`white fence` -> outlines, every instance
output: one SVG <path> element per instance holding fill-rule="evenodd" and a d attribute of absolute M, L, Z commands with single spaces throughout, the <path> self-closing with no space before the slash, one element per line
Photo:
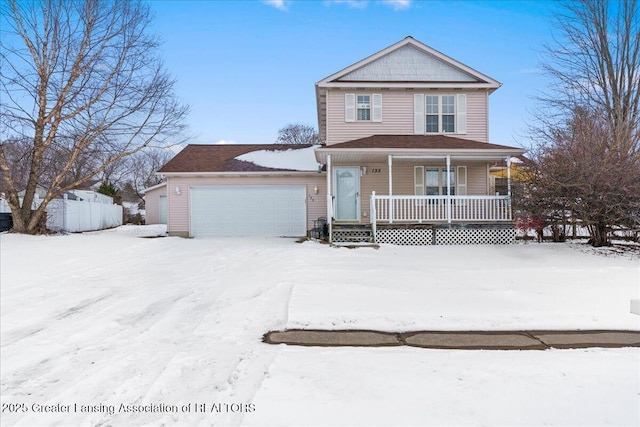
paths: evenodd
<path fill-rule="evenodd" d="M 56 199 L 50 202 L 46 208 L 47 214 L 47 228 L 53 231 L 80 232 L 87 231 L 92 231 L 115 227 L 122 225 L 123 213 L 122 206 L 114 204 L 103 203 L 88 201 L 81 201 L 71 200 L 66 199 Z M 0 212 L 11 212 L 6 200 L 0 199 Z M 33 207 L 35 209 L 40 205 L 40 201 L 36 200 Z"/>

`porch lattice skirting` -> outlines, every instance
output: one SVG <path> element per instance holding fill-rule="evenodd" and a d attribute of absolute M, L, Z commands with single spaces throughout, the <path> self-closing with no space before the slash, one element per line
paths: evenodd
<path fill-rule="evenodd" d="M 429 245 L 433 244 L 433 233 L 432 229 L 420 228 L 408 228 L 405 227 L 401 228 L 380 228 L 377 230 L 376 243 L 384 243 L 400 245 Z"/>
<path fill-rule="evenodd" d="M 514 244 L 516 233 L 514 224 L 457 224 L 452 226 L 442 225 L 436 225 L 431 227 L 419 226 L 413 227 L 409 225 L 397 226 L 383 226 L 378 228 L 376 234 L 376 243 L 382 243 L 400 245 L 461 245 L 484 244 Z M 334 231 L 332 235 L 332 242 L 338 242 L 372 241 L 371 231 L 360 229 L 344 230 Z"/>
<path fill-rule="evenodd" d="M 459 245 L 482 244 L 514 244 L 516 234 L 514 225 L 501 224 L 499 225 L 487 225 L 460 227 L 444 228 L 438 228 L 434 229 L 434 244 L 439 245 Z"/>

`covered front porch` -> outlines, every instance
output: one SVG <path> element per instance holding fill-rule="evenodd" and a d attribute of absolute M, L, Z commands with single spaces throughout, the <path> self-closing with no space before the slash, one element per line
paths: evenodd
<path fill-rule="evenodd" d="M 511 186 L 510 165 L 512 156 L 521 154 L 523 150 L 470 141 L 483 146 L 477 149 L 399 148 L 371 148 L 349 147 L 347 143 L 321 148 L 316 151 L 318 159 L 327 166 L 327 213 L 330 241 L 335 242 L 343 240 L 352 241 L 364 240 L 379 243 L 389 241 L 388 236 L 394 235 L 393 243 L 401 243 L 404 235 L 408 241 L 427 241 L 431 244 L 450 239 L 435 239 L 436 234 L 500 234 L 499 241 L 504 241 L 504 233 L 515 236 L 511 206 Z M 506 164 L 507 187 L 500 195 L 492 186 L 489 173 L 491 166 L 499 162 Z"/>

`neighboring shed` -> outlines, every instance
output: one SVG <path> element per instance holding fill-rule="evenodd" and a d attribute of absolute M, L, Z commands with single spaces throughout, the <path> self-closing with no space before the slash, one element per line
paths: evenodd
<path fill-rule="evenodd" d="M 165 181 L 161 183 L 144 190 L 145 210 L 145 224 L 167 224 L 167 186 Z"/>
<path fill-rule="evenodd" d="M 234 145 L 188 145 L 157 172 L 166 177 L 167 215 L 167 230 L 170 235 L 197 237 L 216 236 L 305 236 L 318 217 L 326 215 L 326 179 L 315 157 L 314 146 L 272 144 Z"/>

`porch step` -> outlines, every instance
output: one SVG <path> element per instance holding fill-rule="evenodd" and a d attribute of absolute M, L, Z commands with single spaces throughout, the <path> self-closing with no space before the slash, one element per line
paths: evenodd
<path fill-rule="evenodd" d="M 345 242 L 355 243 L 362 242 L 373 242 L 373 233 L 370 225 L 356 224 L 332 224 L 332 242 L 338 243 Z"/>

